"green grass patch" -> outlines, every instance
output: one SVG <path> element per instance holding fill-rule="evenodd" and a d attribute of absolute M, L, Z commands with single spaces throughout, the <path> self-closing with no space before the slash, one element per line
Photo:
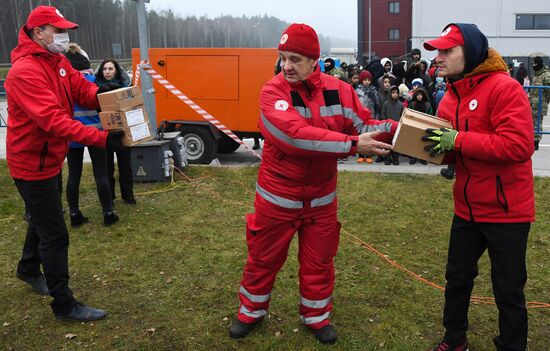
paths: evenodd
<path fill-rule="evenodd" d="M 371 252 L 351 241 L 352 237 L 343 232 L 336 261 L 335 309 L 332 319 L 339 333 L 339 342 L 331 347 L 320 346 L 298 319 L 297 239 L 292 244 L 287 261 L 276 281 L 269 316 L 249 338 L 237 341 L 228 338 L 227 331 L 238 305 L 237 293 L 246 256 L 244 215 L 252 210 L 257 169 L 192 167 L 186 173 L 194 182 L 179 179 L 172 185 L 165 183 L 136 185 L 137 206 L 125 206 L 118 200 L 114 203 L 122 220 L 110 228 L 104 228 L 89 164 L 85 166 L 81 191 L 82 212 L 92 221 L 78 229 L 70 229 L 70 284 L 77 298 L 92 306 L 107 309 L 109 318 L 93 323 L 57 323 L 48 305 L 51 299 L 33 294 L 28 287 L 14 277 L 27 225 L 22 219 L 23 205 L 8 173 L 5 161 L 0 161 L 0 311 L 0 350 L 9 350 L 362 350 L 426 350 L 439 341 L 443 333 L 441 322 L 443 293 L 399 271 Z M 444 271 L 452 211 L 452 183 L 438 176 L 341 172 L 339 178 L 339 217 L 345 231 L 362 239 L 405 267 L 440 285 L 444 285 Z M 547 230 L 550 226 L 550 178 L 536 178 L 537 220 L 532 227 L 529 240 L 528 261 L 529 279 L 526 289 L 527 300 L 550 303 L 548 264 L 550 241 Z M 470 345 L 472 350 L 493 350 L 492 337 L 497 334 L 497 310 L 495 306 L 472 305 L 470 311 Z M 531 350 L 545 350 L 550 340 L 550 309 L 529 309 L 529 345 Z M 476 295 L 491 296 L 489 261 L 484 254 L 474 291 Z"/>

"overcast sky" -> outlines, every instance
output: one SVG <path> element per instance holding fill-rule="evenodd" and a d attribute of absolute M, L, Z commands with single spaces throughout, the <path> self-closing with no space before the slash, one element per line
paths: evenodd
<path fill-rule="evenodd" d="M 171 9 L 182 17 L 207 15 L 210 19 L 223 15 L 242 16 L 243 14 L 249 16 L 266 14 L 291 23 L 296 22 L 309 24 L 319 33 L 325 36 L 330 36 L 357 41 L 357 0 L 328 1 L 300 0 L 278 0 L 272 1 L 250 0 L 231 0 L 227 1 L 221 0 L 150 0 L 150 4 L 146 4 L 148 9 L 153 9 L 157 11 L 163 9 Z"/>

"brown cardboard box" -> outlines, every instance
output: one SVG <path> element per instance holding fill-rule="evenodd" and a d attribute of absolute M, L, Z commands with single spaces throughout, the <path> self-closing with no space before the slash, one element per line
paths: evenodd
<path fill-rule="evenodd" d="M 131 147 L 146 141 L 151 140 L 154 138 L 151 131 L 150 123 L 148 121 L 146 122 L 123 128 L 124 134 L 122 138 L 122 143 L 127 147 Z"/>
<path fill-rule="evenodd" d="M 98 96 L 99 103 L 102 111 L 114 111 L 121 110 L 129 108 L 136 106 L 143 105 L 143 99 L 139 87 L 135 86 L 130 87 L 122 88 L 96 95 Z"/>
<path fill-rule="evenodd" d="M 451 122 L 420 112 L 405 108 L 403 112 L 397 129 L 393 139 L 393 150 L 397 152 L 433 163 L 440 164 L 443 162 L 444 153 L 432 158 L 427 151 L 423 147 L 435 143 L 431 141 L 422 141 L 421 138 L 426 134 L 425 130 L 428 128 L 434 128 L 436 129 L 445 127 L 452 128 Z"/>
<path fill-rule="evenodd" d="M 109 130 L 122 129 L 131 126 L 149 121 L 149 119 L 144 105 L 139 105 L 117 111 L 106 111 L 100 112 L 99 116 L 101 121 L 102 127 L 105 130 Z"/>

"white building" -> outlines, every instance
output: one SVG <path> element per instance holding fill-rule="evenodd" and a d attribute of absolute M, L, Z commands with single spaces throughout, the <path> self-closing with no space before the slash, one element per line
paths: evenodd
<path fill-rule="evenodd" d="M 550 0 L 463 0 L 459 1 L 449 0 L 414 0 L 412 11 L 412 48 L 421 48 L 423 57 L 430 58 L 434 57 L 435 53 L 424 50 L 422 43 L 428 40 L 438 37 L 445 25 L 452 22 L 476 24 L 483 33 L 487 36 L 490 46 L 495 48 L 504 57 L 527 57 L 534 53 L 547 57 L 550 53 Z"/>
<path fill-rule="evenodd" d="M 352 63 L 356 63 L 357 61 L 357 49 L 355 48 L 330 48 L 329 52 L 329 56 L 333 58 L 339 58 L 341 62 Z"/>

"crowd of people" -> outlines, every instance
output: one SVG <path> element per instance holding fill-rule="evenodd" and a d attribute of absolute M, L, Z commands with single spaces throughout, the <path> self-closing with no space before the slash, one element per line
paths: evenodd
<path fill-rule="evenodd" d="M 323 60 L 325 73 L 336 77 L 351 84 L 358 95 L 363 106 L 369 109 L 376 119 L 391 119 L 398 122 L 405 107 L 431 115 L 435 115 L 442 98 L 447 90 L 448 82 L 439 73 L 435 59 L 428 60 L 421 57 L 421 51 L 415 48 L 407 55 L 394 62 L 391 58 L 385 57 L 381 59 L 375 56 L 365 67 L 358 64 L 348 64 L 343 62 L 338 68 L 334 59 L 328 58 Z M 550 69 L 544 65 L 543 59 L 538 56 L 533 59 L 533 75 L 531 80 L 523 63 L 519 63 L 517 68 L 512 64 L 508 65 L 508 73 L 523 86 L 550 86 Z M 539 122 L 542 127 L 542 118 L 546 115 L 548 105 L 550 101 L 550 89 L 543 90 L 541 119 L 538 123 L 539 98 L 538 89 L 530 89 L 529 94 L 532 107 L 535 130 Z M 399 165 L 399 154 L 393 152 L 387 157 L 378 157 L 374 160 L 368 155 L 358 155 L 357 162 L 364 163 L 383 162 L 387 165 Z M 534 137 L 535 150 L 538 150 L 541 135 L 535 132 Z M 427 165 L 426 161 L 410 157 L 408 162 L 413 165 L 417 162 Z"/>

